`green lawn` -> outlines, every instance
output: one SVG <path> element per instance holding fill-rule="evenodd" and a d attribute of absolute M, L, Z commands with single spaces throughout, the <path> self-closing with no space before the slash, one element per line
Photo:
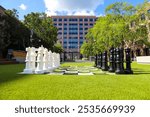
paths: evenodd
<path fill-rule="evenodd" d="M 115 99 L 113 100 L 131 99 L 129 100 L 138 99 L 150 99 L 150 65 L 144 65 L 133 63 L 132 66 L 134 71 L 134 75 L 100 75 L 86 76 L 64 75 L 63 76 L 59 75 L 20 75 L 16 73 L 23 71 L 24 67 L 24 65 L 23 64 L 15 65 L 0 65 L 0 99 L 35 99 L 39 100 L 44 99 L 53 99 L 51 100 L 60 99 L 91 99 L 96 100 L 100 99 L 103 100 L 107 99 L 110 100 Z M 91 66 L 94 64 L 92 63 L 64 63 L 63 66 Z"/>

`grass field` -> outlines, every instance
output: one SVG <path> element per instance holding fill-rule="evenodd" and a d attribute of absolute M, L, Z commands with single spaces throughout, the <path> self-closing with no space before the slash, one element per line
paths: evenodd
<path fill-rule="evenodd" d="M 115 100 L 130 99 L 128 100 L 138 99 L 149 100 L 150 98 L 150 65 L 144 65 L 133 63 L 132 66 L 134 71 L 134 75 L 99 75 L 87 76 L 65 75 L 61 76 L 61 75 L 20 75 L 16 73 L 23 71 L 24 67 L 24 65 L 23 64 L 11 65 L 0 65 L 0 99 L 18 99 L 16 100 L 21 99 L 30 100 L 34 99 L 38 100 L 47 99 L 54 100 L 61 99 L 70 100 L 75 99 L 75 100 L 79 99 L 92 100 L 99 100 L 99 99 L 103 100 L 107 99 L 108 100 Z M 65 63 L 61 65 L 64 66 L 91 66 L 94 64 L 92 63 Z"/>

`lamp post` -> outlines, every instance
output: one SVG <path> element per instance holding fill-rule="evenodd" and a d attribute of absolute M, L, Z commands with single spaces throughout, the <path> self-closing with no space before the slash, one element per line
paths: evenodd
<path fill-rule="evenodd" d="M 32 46 L 33 36 L 33 29 L 31 29 L 30 34 L 30 46 Z"/>

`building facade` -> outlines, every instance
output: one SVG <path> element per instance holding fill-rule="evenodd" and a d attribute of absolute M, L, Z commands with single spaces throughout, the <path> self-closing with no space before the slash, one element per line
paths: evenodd
<path fill-rule="evenodd" d="M 70 56 L 74 57 L 78 57 L 79 59 L 80 48 L 83 43 L 85 40 L 85 36 L 87 33 L 89 28 L 93 27 L 94 24 L 97 18 L 96 16 L 51 16 L 52 20 L 53 20 L 54 26 L 56 26 L 58 29 L 58 38 L 63 47 L 65 52 L 67 53 L 71 53 L 75 54 Z M 69 56 L 70 55 L 66 56 L 69 57 Z"/>

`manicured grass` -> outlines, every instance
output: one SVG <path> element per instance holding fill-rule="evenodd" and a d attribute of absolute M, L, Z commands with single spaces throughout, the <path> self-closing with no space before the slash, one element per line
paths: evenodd
<path fill-rule="evenodd" d="M 99 75 L 87 76 L 65 75 L 22 75 L 16 74 L 24 69 L 24 65 L 23 64 L 15 65 L 0 65 L 0 99 L 38 99 L 73 99 L 94 99 L 92 100 L 106 99 L 110 100 L 115 99 L 113 100 L 120 99 L 131 99 L 129 100 L 138 99 L 150 99 L 150 65 L 144 65 L 133 63 L 132 66 L 134 71 L 134 75 Z M 94 64 L 92 63 L 65 63 L 61 65 L 64 66 L 91 66 Z"/>

